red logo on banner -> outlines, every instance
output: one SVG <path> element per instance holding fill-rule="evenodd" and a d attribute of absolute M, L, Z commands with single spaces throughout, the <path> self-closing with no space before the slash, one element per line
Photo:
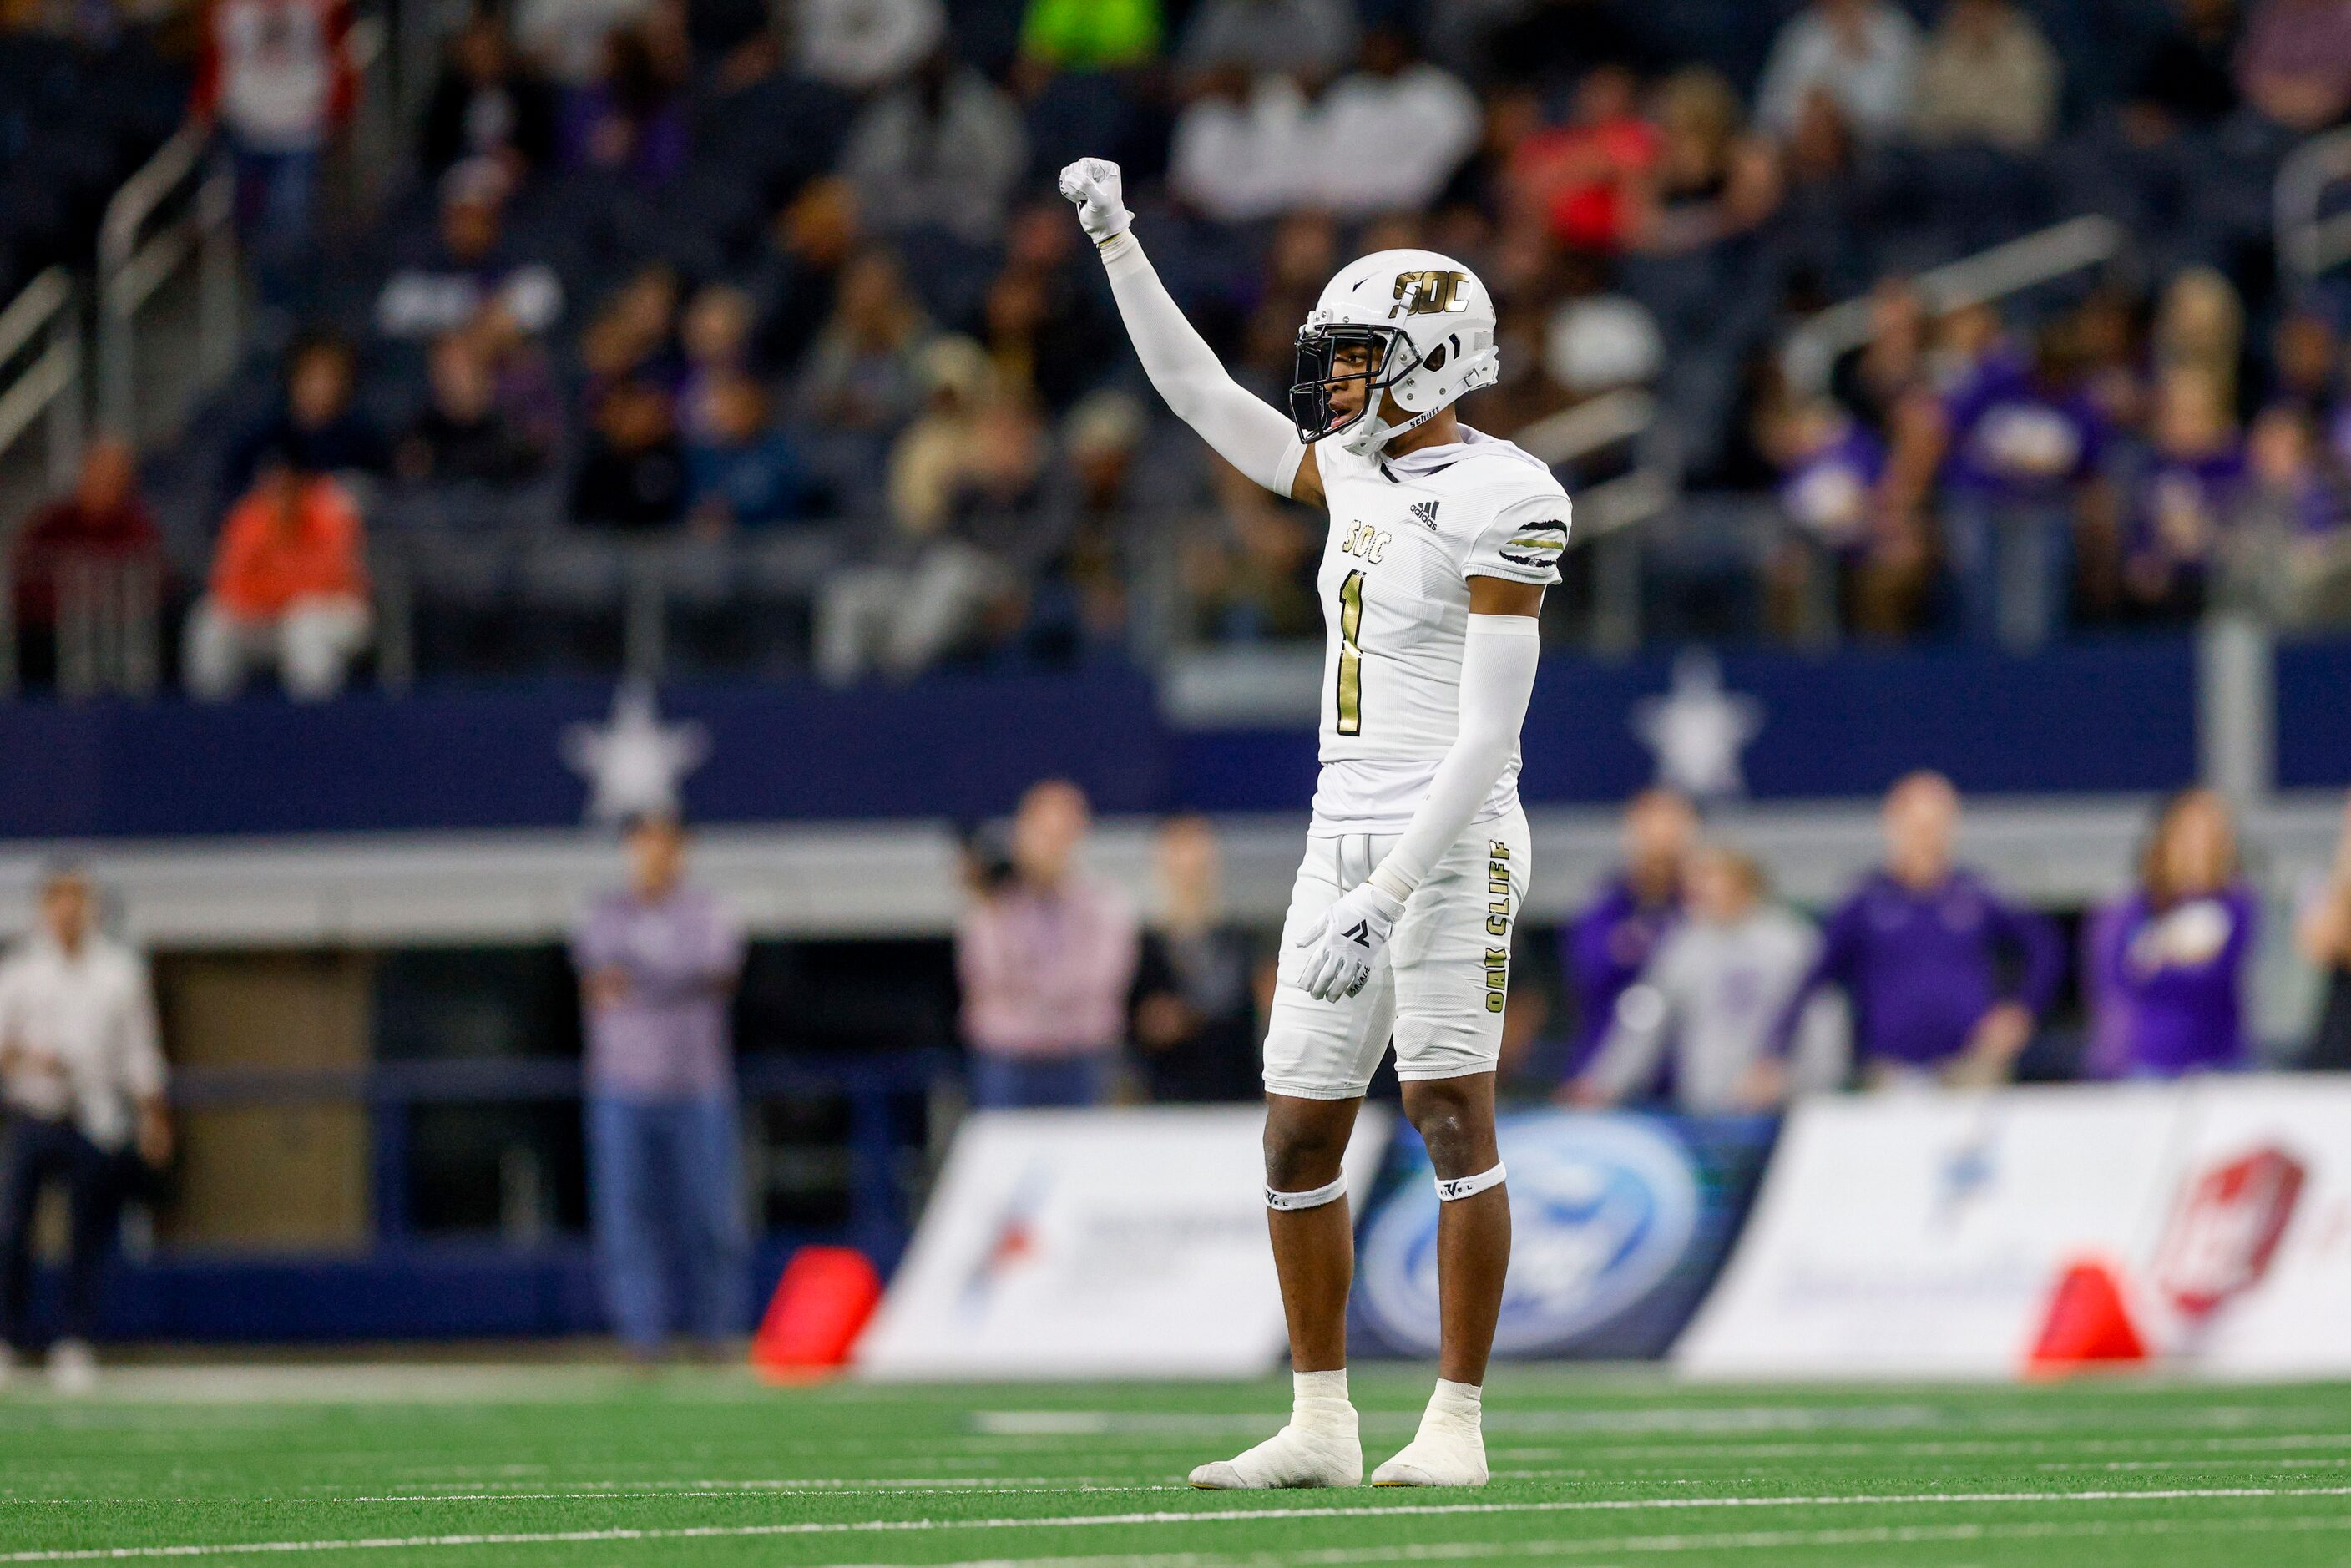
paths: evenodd
<path fill-rule="evenodd" d="M 2270 1145 L 2210 1169 L 2189 1183 L 2174 1212 L 2158 1250 L 2154 1272 L 2157 1287 L 2183 1314 L 2200 1319 L 2261 1282 L 2275 1253 L 2305 1182 L 2305 1166 L 2281 1149 Z"/>

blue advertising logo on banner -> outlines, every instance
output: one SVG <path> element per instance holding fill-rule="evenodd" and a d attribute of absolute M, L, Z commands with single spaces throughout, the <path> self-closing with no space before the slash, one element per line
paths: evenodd
<path fill-rule="evenodd" d="M 1514 1246 L 1495 1346 L 1504 1357 L 1661 1355 L 1710 1284 L 1750 1200 L 1775 1128 L 1770 1119 L 1688 1120 L 1659 1116 L 1538 1113 L 1504 1118 L 1499 1132 L 1511 1207 Z M 1355 1306 L 1360 1326 L 1377 1348 L 1424 1356 L 1437 1350 L 1438 1314 L 1436 1249 L 1439 1207 L 1425 1151 L 1409 1137 L 1400 1140 L 1402 1169 L 1364 1228 Z"/>

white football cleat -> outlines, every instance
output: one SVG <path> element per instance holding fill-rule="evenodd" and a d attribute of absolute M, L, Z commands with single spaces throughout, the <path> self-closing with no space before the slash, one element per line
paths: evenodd
<path fill-rule="evenodd" d="M 1426 1424 L 1411 1444 L 1375 1470 L 1371 1480 L 1374 1487 L 1483 1487 L 1489 1479 L 1481 1434 L 1478 1429 L 1432 1428 Z"/>
<path fill-rule="evenodd" d="M 1190 1472 L 1190 1485 L 1202 1490 L 1269 1490 L 1359 1486 L 1364 1469 L 1361 1446 L 1350 1407 L 1344 1431 L 1313 1432 L 1288 1424 L 1273 1437 L 1229 1460 L 1204 1464 Z"/>

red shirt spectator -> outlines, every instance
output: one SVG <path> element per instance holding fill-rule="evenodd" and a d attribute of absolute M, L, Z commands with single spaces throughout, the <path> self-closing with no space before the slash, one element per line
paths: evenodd
<path fill-rule="evenodd" d="M 160 538 L 152 513 L 137 492 L 135 465 L 130 448 L 116 439 L 101 439 L 89 447 L 76 491 L 38 512 L 18 536 L 14 549 L 13 572 L 18 623 L 26 628 L 47 628 L 57 622 L 59 570 L 70 560 L 94 559 L 110 564 L 159 559 Z"/>
<path fill-rule="evenodd" d="M 246 622 L 269 622 L 281 616 L 298 601 L 316 599 L 365 600 L 369 591 L 363 559 L 363 531 L 358 509 L 348 492 L 329 476 L 300 475 L 285 467 L 272 467 L 227 517 L 217 549 L 210 584 L 213 599 L 232 616 Z"/>
<path fill-rule="evenodd" d="M 1522 214 L 1541 224 L 1560 244 L 1577 249 L 1612 253 L 1624 247 L 1637 208 L 1638 183 L 1656 162 L 1662 147 L 1659 133 L 1637 111 L 1634 78 L 1619 67 L 1596 68 L 1579 89 L 1574 120 L 1529 135 L 1512 151 L 1507 173 Z"/>
<path fill-rule="evenodd" d="M 192 113 L 222 120 L 248 150 L 268 152 L 312 152 L 325 143 L 329 131 L 347 120 L 356 101 L 357 83 L 347 45 L 351 15 L 346 0 L 214 0 L 206 20 Z"/>

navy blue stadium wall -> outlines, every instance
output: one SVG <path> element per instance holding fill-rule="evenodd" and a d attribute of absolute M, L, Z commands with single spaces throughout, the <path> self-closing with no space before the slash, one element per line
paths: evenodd
<path fill-rule="evenodd" d="M 182 702 L 1 705 L 0 839 L 559 827 L 580 820 L 586 786 L 563 760 L 566 732 L 606 721 L 612 688 L 582 681 L 347 700 L 307 708 L 264 696 L 209 708 Z M 1050 774 L 1076 778 L 1107 811 L 1301 810 L 1313 784 L 1313 736 L 1305 728 L 1184 730 L 1164 722 L 1148 676 L 1116 667 L 1064 675 L 960 676 L 838 694 L 808 684 L 677 685 L 661 692 L 662 721 L 702 726 L 709 756 L 684 783 L 688 810 L 709 822 L 914 817 L 975 819 L 1007 810 L 1025 784 Z M 1823 659 L 1763 653 L 1725 658 L 1721 691 L 1755 732 L 1740 755 L 1749 789 L 1759 798 L 1823 798 L 1871 793 L 1912 767 L 1940 767 L 1968 789 L 1989 792 L 2139 791 L 2183 785 L 2196 771 L 2195 656 L 2185 638 L 2070 647 L 2027 660 L 1957 650 L 1852 653 Z M 1635 727 L 1644 705 L 1692 685 L 1667 656 L 1609 663 L 1560 656 L 1546 664 L 1526 734 L 1526 793 L 1539 804 L 1609 801 L 1650 779 L 1656 763 Z M 2339 694 L 2351 687 L 2351 645 L 2291 648 L 2281 657 L 2282 758 L 2288 783 L 2340 783 L 2351 776 L 2351 732 L 2341 720 Z"/>
<path fill-rule="evenodd" d="M 2285 644 L 2279 649 L 2276 665 L 2278 712 L 2276 746 L 2277 782 L 2285 789 L 2339 788 L 2351 779 L 2351 642 Z"/>

